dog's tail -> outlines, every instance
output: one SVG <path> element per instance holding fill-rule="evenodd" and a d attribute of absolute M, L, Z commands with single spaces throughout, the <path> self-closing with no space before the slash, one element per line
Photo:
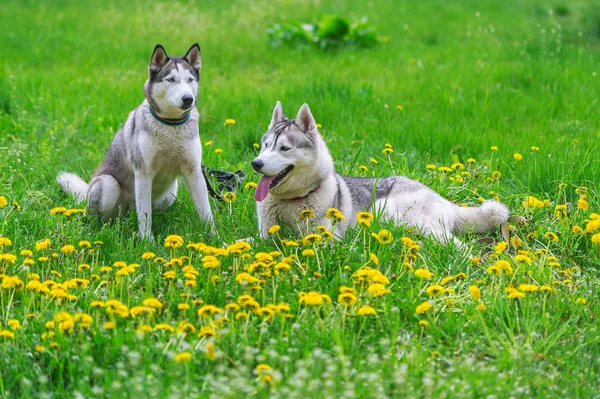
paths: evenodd
<path fill-rule="evenodd" d="M 455 226 L 456 232 L 468 232 L 485 233 L 496 229 L 508 220 L 509 216 L 509 209 L 503 204 L 493 200 L 489 200 L 484 202 L 481 206 L 475 207 L 463 207 L 457 206 L 458 219 Z"/>
<path fill-rule="evenodd" d="M 84 201 L 87 197 L 88 189 L 88 185 L 85 181 L 75 174 L 71 173 L 64 172 L 60 172 L 56 179 L 58 183 L 62 188 L 65 193 L 73 195 L 78 202 Z"/>

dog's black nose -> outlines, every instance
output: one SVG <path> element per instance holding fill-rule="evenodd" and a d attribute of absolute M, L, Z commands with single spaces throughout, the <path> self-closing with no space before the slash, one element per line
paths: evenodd
<path fill-rule="evenodd" d="M 191 106 L 194 100 L 194 99 L 191 95 L 187 95 L 187 94 L 182 97 L 182 101 L 184 106 L 187 107 Z"/>
<path fill-rule="evenodd" d="M 252 166 L 254 170 L 258 172 L 264 166 L 264 162 L 260 160 L 256 159 L 252 161 Z"/>

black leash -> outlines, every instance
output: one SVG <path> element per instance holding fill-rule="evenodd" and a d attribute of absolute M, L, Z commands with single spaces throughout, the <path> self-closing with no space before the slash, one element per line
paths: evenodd
<path fill-rule="evenodd" d="M 244 171 L 240 170 L 233 172 L 228 172 L 205 168 L 207 167 L 202 164 L 202 170 L 209 194 L 218 201 L 223 201 L 223 197 L 218 193 L 223 191 L 228 192 L 236 192 L 239 188 L 245 177 Z M 209 179 L 209 176 L 214 177 L 218 184 L 216 191 Z"/>

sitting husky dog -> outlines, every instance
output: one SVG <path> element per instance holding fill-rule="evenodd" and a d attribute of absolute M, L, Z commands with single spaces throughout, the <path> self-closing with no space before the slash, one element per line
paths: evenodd
<path fill-rule="evenodd" d="M 213 220 L 208 198 L 207 186 L 202 171 L 202 151 L 198 129 L 198 112 L 195 106 L 198 96 L 201 61 L 199 44 L 195 43 L 184 57 L 169 57 L 162 45 L 156 45 L 149 64 L 149 77 L 144 86 L 145 99 L 140 106 L 130 113 L 125 123 L 116 135 L 104 160 L 99 166 L 89 184 L 74 174 L 61 172 L 56 179 L 65 192 L 73 194 L 80 201 L 88 199 L 88 213 L 99 215 L 105 220 L 118 216 L 120 208 L 126 211 L 134 204 L 138 215 L 139 232 L 142 237 L 151 238 L 152 209 L 162 210 L 171 205 L 176 197 L 178 188 L 177 177 L 183 175 L 194 205 L 202 220 L 212 224 Z"/>
<path fill-rule="evenodd" d="M 466 231 L 487 232 L 507 221 L 509 212 L 505 205 L 495 201 L 487 201 L 478 207 L 458 207 L 421 183 L 401 176 L 386 177 L 379 179 L 367 177 L 354 177 L 341 175 L 335 172 L 334 164 L 325 143 L 318 132 L 314 119 L 307 104 L 301 107 L 295 119 L 289 119 L 285 117 L 281 104 L 277 102 L 267 133 L 262 138 L 261 154 L 251 162 L 254 170 L 262 174 L 255 192 L 257 204 L 260 234 L 262 238 L 267 238 L 269 226 L 282 222 L 294 227 L 297 234 L 301 233 L 297 221 L 300 212 L 305 209 L 313 210 L 316 223 L 332 228 L 332 223 L 324 216 L 329 208 L 339 209 L 346 219 L 334 225 L 334 235 L 343 237 L 348 227 L 357 224 L 356 214 L 361 211 L 376 211 L 381 213 L 383 219 L 418 228 L 423 234 L 432 236 L 442 242 L 452 241 L 459 246 L 464 246 L 453 234 Z"/>

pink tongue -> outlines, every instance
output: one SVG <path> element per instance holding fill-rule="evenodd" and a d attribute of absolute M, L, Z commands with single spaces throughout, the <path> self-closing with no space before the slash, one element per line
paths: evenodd
<path fill-rule="evenodd" d="M 255 191 L 254 197 L 257 202 L 260 202 L 264 200 L 268 194 L 270 184 L 275 177 L 276 176 L 265 176 L 263 175 L 260 179 L 258 183 L 258 185 Z"/>

